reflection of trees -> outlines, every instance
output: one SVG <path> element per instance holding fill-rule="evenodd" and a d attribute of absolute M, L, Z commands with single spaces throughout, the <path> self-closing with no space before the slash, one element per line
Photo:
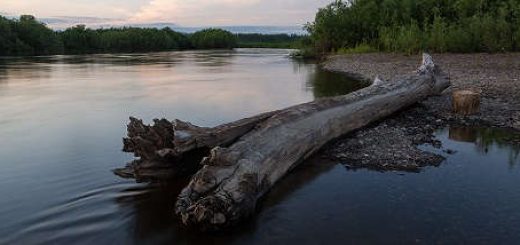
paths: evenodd
<path fill-rule="evenodd" d="M 358 81 L 348 77 L 344 74 L 325 71 L 321 69 L 317 68 L 314 72 L 309 75 L 308 82 L 313 88 L 313 91 L 315 98 L 335 96 L 347 94 L 355 91 L 365 87 L 369 84 L 362 81 Z"/>
<path fill-rule="evenodd" d="M 0 86 L 7 84 L 8 78 L 7 80 L 8 72 L 8 68 L 9 58 L 1 58 L 0 56 Z"/>
<path fill-rule="evenodd" d="M 312 90 L 315 98 L 329 97 L 347 94 L 365 87 L 369 85 L 369 83 L 365 81 L 360 81 L 349 77 L 343 73 L 326 71 L 320 68 L 315 61 L 303 60 L 301 61 L 293 61 L 293 69 L 295 72 L 299 72 L 303 69 L 308 71 L 306 82 L 306 86 L 309 91 Z"/>
<path fill-rule="evenodd" d="M 509 155 L 509 162 L 512 167 L 518 162 L 520 155 L 520 145 L 510 142 L 520 142 L 520 134 L 513 132 L 510 130 L 494 128 L 459 127 L 450 127 L 449 138 L 456 141 L 473 143 L 476 145 L 477 151 L 483 154 L 487 154 L 491 146 L 495 146 L 501 149 L 507 150 Z"/>
<path fill-rule="evenodd" d="M 306 84 L 307 88 L 312 89 L 315 98 L 335 96 L 347 94 L 365 87 L 369 85 L 367 82 L 353 79 L 342 73 L 326 71 L 318 67 L 318 65 L 311 63 L 295 62 L 295 69 L 299 69 L 303 66 L 306 66 L 309 72 L 307 78 Z"/>
<path fill-rule="evenodd" d="M 51 73 L 50 72 L 53 68 L 45 63 L 39 61 L 43 57 L 10 57 L 0 59 L 0 83 L 6 83 L 13 79 L 24 79 L 29 81 L 33 81 L 34 79 L 49 78 Z"/>
<path fill-rule="evenodd" d="M 516 134 L 510 130 L 489 128 L 478 128 L 477 130 L 479 136 L 476 143 L 477 147 L 480 152 L 487 152 L 487 151 L 491 145 L 495 145 L 499 148 L 508 150 L 509 156 L 509 162 L 512 167 L 519 161 L 517 161 L 520 154 L 520 145 L 510 143 L 514 140 L 520 140 L 520 135 Z"/>
<path fill-rule="evenodd" d="M 7 73 L 6 68 L 1 60 L 0 61 L 0 86 L 1 86 L 7 82 L 6 76 L 7 78 Z"/>
<path fill-rule="evenodd" d="M 157 53 L 117 54 L 109 54 L 87 55 L 66 56 L 62 61 L 65 63 L 77 63 L 81 64 L 85 63 L 104 64 L 119 65 L 123 66 L 144 65 L 154 65 L 161 64 L 171 66 L 179 62 L 180 52 L 155 52 Z"/>
<path fill-rule="evenodd" d="M 230 50 L 211 50 L 207 51 L 193 51 L 192 55 L 196 65 L 201 66 L 218 67 L 230 65 L 236 57 L 234 51 Z"/>

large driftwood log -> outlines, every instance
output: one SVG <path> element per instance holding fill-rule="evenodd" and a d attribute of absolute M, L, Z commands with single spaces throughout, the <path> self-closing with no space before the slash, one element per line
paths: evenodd
<path fill-rule="evenodd" d="M 211 128 L 200 127 L 178 120 L 171 122 L 165 119 L 154 119 L 154 124 L 150 126 L 143 124 L 142 120 L 130 117 L 130 122 L 127 127 L 128 137 L 123 139 L 123 151 L 133 153 L 137 159 L 127 164 L 126 167 L 113 170 L 114 173 L 124 178 L 134 178 L 139 181 L 162 180 L 185 176 L 190 176 L 203 166 L 199 164 L 203 157 L 208 155 L 211 148 L 218 146 L 226 146 L 231 144 L 238 138 L 254 128 L 258 124 L 276 113 L 276 111 L 274 111 Z"/>
<path fill-rule="evenodd" d="M 348 95 L 323 99 L 299 105 L 282 110 L 261 121 L 244 135 L 237 138 L 235 142 L 226 147 L 220 146 L 212 149 L 210 155 L 202 160 L 203 167 L 193 176 L 191 181 L 178 197 L 175 209 L 184 224 L 196 226 L 204 230 L 212 230 L 226 228 L 249 216 L 254 212 L 257 201 L 279 180 L 302 161 L 310 156 L 328 142 L 343 135 L 380 119 L 424 99 L 428 96 L 438 94 L 450 85 L 448 79 L 434 63 L 429 55 L 424 55 L 422 65 L 416 73 L 387 83 L 379 79 L 371 86 Z"/>

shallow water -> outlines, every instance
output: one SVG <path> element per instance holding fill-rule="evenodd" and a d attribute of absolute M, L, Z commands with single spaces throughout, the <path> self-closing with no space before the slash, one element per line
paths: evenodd
<path fill-rule="evenodd" d="M 520 241 L 520 190 L 519 150 L 500 140 L 511 133 L 487 129 L 454 129 L 437 132 L 446 147 L 457 151 L 439 168 L 427 168 L 420 174 L 384 173 L 364 170 L 351 171 L 338 164 L 315 158 L 308 161 L 277 185 L 261 203 L 257 216 L 232 232 L 220 234 L 201 234 L 181 228 L 172 213 L 175 195 L 185 184 L 184 180 L 161 185 L 139 184 L 116 177 L 109 171 L 131 160 L 131 155 L 120 152 L 128 116 L 142 117 L 148 122 L 154 117 L 181 118 L 203 126 L 209 126 L 327 96 L 345 93 L 361 88 L 364 84 L 349 80 L 337 74 L 320 71 L 315 65 L 289 60 L 287 50 L 242 49 L 234 51 L 173 52 L 138 55 L 100 55 L 27 58 L 6 58 L 0 60 L 0 156 L 0 244 L 46 244 L 65 243 L 84 244 L 217 243 L 259 244 L 272 243 L 383 243 L 412 242 L 443 243 L 466 242 L 511 244 Z"/>

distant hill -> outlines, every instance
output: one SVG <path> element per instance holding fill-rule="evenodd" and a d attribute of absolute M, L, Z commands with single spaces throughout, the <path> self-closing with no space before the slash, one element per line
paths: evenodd
<path fill-rule="evenodd" d="M 210 26 L 213 28 L 218 28 L 226 30 L 234 33 L 253 34 L 251 33 L 268 34 L 306 34 L 306 31 L 303 30 L 303 27 L 297 26 Z M 208 27 L 190 27 L 172 26 L 171 28 L 176 31 L 187 33 L 192 33 Z"/>

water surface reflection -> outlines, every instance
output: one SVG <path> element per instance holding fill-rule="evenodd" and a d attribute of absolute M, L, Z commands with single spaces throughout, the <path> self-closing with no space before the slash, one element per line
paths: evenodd
<path fill-rule="evenodd" d="M 203 126 L 210 126 L 312 100 L 316 97 L 327 96 L 325 92 L 315 93 L 313 87 L 317 86 L 319 77 L 328 76 L 331 84 L 353 83 L 339 93 L 347 93 L 357 88 L 359 83 L 337 74 L 328 74 L 319 70 L 314 63 L 299 63 L 288 58 L 289 50 L 240 49 L 232 51 L 167 52 L 143 54 L 105 54 L 95 55 L 0 58 L 0 134 L 4 140 L 0 141 L 0 196 L 5 197 L 0 200 L 0 243 L 86 243 L 147 243 L 155 241 L 198 241 L 200 236 L 191 235 L 177 226 L 171 212 L 173 200 L 181 185 L 173 183 L 162 186 L 137 184 L 131 181 L 119 179 L 108 171 L 130 160 L 131 156 L 121 152 L 121 138 L 125 133 L 125 125 L 130 115 L 150 120 L 155 117 L 181 118 Z M 336 94 L 341 85 L 329 85 L 331 95 Z"/>
<path fill-rule="evenodd" d="M 509 164 L 512 166 L 516 165 L 520 160 L 519 158 L 520 154 L 520 135 L 510 130 L 496 128 L 474 127 L 451 127 L 445 130 L 449 131 L 448 135 L 450 140 L 461 142 L 472 143 L 474 146 L 476 151 L 484 155 L 487 154 L 495 148 L 503 149 L 509 152 Z M 510 142 L 517 142 L 513 143 Z"/>
<path fill-rule="evenodd" d="M 175 198 L 187 180 L 148 185 L 118 178 L 108 171 L 130 160 L 131 156 L 121 152 L 121 138 L 125 133 L 125 123 L 130 115 L 150 120 L 154 117 L 181 118 L 203 126 L 210 126 L 312 100 L 319 97 L 348 93 L 365 85 L 336 74 L 320 71 L 314 63 L 301 63 L 288 59 L 288 50 L 259 50 L 244 49 L 232 51 L 173 52 L 142 54 L 63 56 L 0 59 L 0 148 L 0 218 L 0 244 L 212 244 L 312 244 L 379 243 L 390 244 L 413 243 L 489 243 L 516 244 L 519 240 L 520 172 L 517 148 L 503 140 L 503 136 L 517 135 L 510 132 L 485 129 L 448 129 L 436 132 L 445 147 L 457 151 L 438 168 L 427 169 L 419 174 L 381 173 L 365 170 L 351 171 L 340 165 L 315 158 L 308 161 L 280 182 L 262 201 L 256 217 L 230 232 L 219 234 L 201 234 L 182 228 L 171 212 Z"/>

